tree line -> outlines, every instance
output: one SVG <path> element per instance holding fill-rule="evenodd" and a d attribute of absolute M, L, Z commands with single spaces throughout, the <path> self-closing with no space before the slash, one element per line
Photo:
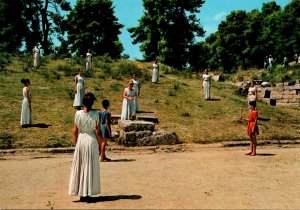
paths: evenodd
<path fill-rule="evenodd" d="M 256 9 L 249 12 L 241 10 L 233 11 L 220 23 L 216 32 L 210 35 L 203 41 L 197 42 L 197 38 L 205 36 L 205 32 L 197 15 L 206 0 L 191 0 L 187 1 L 177 0 L 143 0 L 144 12 L 137 26 L 127 29 L 131 34 L 134 44 L 139 44 L 145 61 L 152 61 L 156 59 L 179 70 L 188 68 L 197 71 L 207 68 L 223 70 L 225 72 L 232 72 L 239 68 L 262 67 L 266 56 L 271 55 L 279 61 L 285 56 L 291 59 L 295 53 L 300 53 L 300 0 L 292 0 L 289 4 L 282 8 L 273 1 L 263 4 L 261 10 Z M 22 48 L 26 52 L 32 52 L 33 46 L 39 43 L 45 55 L 56 54 L 62 57 L 68 57 L 74 54 L 83 56 L 90 48 L 96 56 L 106 55 L 118 59 L 129 55 L 122 55 L 123 46 L 118 37 L 123 27 L 114 14 L 114 8 L 112 0 L 78 0 L 72 9 L 68 0 L 0 0 L 0 11 L 2 15 L 0 19 L 0 52 L 14 53 Z M 60 42 L 59 46 L 54 45 L 54 38 Z"/>

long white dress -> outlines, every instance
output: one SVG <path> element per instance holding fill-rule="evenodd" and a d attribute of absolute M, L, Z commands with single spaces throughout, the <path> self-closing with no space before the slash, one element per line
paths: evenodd
<path fill-rule="evenodd" d="M 134 100 L 129 100 L 125 98 L 123 98 L 123 103 L 122 107 L 121 120 L 129 120 L 132 114 L 136 112 L 136 109 Z M 128 86 L 125 90 L 126 91 L 125 95 L 129 97 L 134 97 L 136 95 L 136 91 L 135 89 L 129 90 Z"/>
<path fill-rule="evenodd" d="M 137 79 L 138 80 L 132 79 L 133 83 L 133 89 L 135 89 L 136 93 L 136 99 L 134 101 L 135 109 L 138 110 L 138 101 L 139 89 L 140 81 Z"/>
<path fill-rule="evenodd" d="M 90 52 L 86 53 L 86 70 L 93 68 L 92 67 L 92 53 L 88 53 Z"/>
<path fill-rule="evenodd" d="M 155 83 L 159 82 L 159 65 L 155 63 L 153 65 L 153 69 L 152 82 Z"/>
<path fill-rule="evenodd" d="M 39 67 L 40 65 L 40 55 L 39 48 L 38 47 L 34 47 L 33 52 L 34 50 L 34 67 Z"/>
<path fill-rule="evenodd" d="M 70 195 L 86 196 L 90 196 L 95 195 L 100 193 L 100 171 L 99 150 L 99 146 L 96 135 L 96 131 L 97 125 L 99 121 L 99 112 L 95 110 L 91 110 L 87 113 L 83 112 L 83 110 L 78 110 L 75 115 L 75 122 L 78 128 L 78 136 L 72 163 L 70 179 L 69 190 Z"/>
<path fill-rule="evenodd" d="M 25 125 L 29 125 L 32 124 L 32 120 L 31 111 L 29 107 L 29 103 L 28 100 L 26 96 L 26 90 L 28 90 L 28 95 L 30 99 L 31 95 L 30 91 L 28 87 L 24 87 L 23 90 L 23 98 L 22 105 L 21 118 L 20 122 L 21 126 Z"/>
<path fill-rule="evenodd" d="M 75 107 L 79 107 L 83 106 L 82 101 L 83 97 L 85 93 L 84 81 L 84 77 L 83 77 L 79 75 L 78 74 L 75 78 L 76 84 L 76 91 L 73 106 Z"/>
<path fill-rule="evenodd" d="M 207 74 L 203 74 L 203 84 L 205 99 L 207 99 L 205 100 L 210 99 L 211 95 L 210 97 L 210 90 L 211 80 L 211 76 Z"/>

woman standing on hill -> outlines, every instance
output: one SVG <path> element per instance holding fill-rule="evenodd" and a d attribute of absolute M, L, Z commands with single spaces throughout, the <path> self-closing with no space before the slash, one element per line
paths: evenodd
<path fill-rule="evenodd" d="M 74 123 L 74 138 L 75 150 L 71 170 L 69 190 L 69 195 L 76 195 L 80 196 L 80 201 L 89 201 L 90 197 L 89 196 L 95 195 L 100 193 L 100 170 L 99 159 L 100 147 L 102 139 L 100 133 L 100 127 L 99 112 L 96 110 L 91 110 L 95 99 L 93 93 L 88 93 L 84 95 L 83 100 L 84 109 L 76 111 Z"/>
<path fill-rule="evenodd" d="M 208 73 L 208 69 L 205 69 L 203 76 L 202 75 L 203 81 L 203 86 L 204 90 L 205 100 L 209 100 L 211 98 L 210 93 L 211 77 Z"/>
<path fill-rule="evenodd" d="M 86 70 L 88 70 L 92 68 L 92 54 L 90 49 L 88 49 L 88 52 L 86 54 Z"/>
<path fill-rule="evenodd" d="M 154 64 L 153 65 L 153 72 L 152 79 L 152 83 L 158 83 L 159 81 L 159 69 L 158 60 L 156 59 Z"/>
<path fill-rule="evenodd" d="M 83 107 L 82 100 L 85 92 L 85 88 L 84 81 L 83 72 L 82 68 L 79 68 L 78 71 L 78 75 L 75 76 L 74 83 L 74 90 L 75 96 L 73 106 L 76 109 L 81 109 L 82 105 Z"/>
<path fill-rule="evenodd" d="M 125 88 L 123 92 L 123 103 L 122 107 L 121 120 L 125 120 L 134 119 L 134 114 L 135 116 L 136 109 L 134 101 L 136 97 L 136 90 L 132 88 L 134 84 L 132 80 L 130 80 L 129 84 L 128 82 L 128 87 Z"/>
<path fill-rule="evenodd" d="M 34 56 L 33 55 L 34 59 L 34 67 L 38 68 L 40 65 L 40 54 L 39 50 L 38 45 L 36 45 L 33 50 Z"/>
<path fill-rule="evenodd" d="M 28 79 L 23 78 L 21 81 L 22 84 L 24 84 L 23 93 L 22 109 L 21 114 L 21 118 L 20 122 L 22 127 L 24 127 L 28 126 L 32 124 L 32 119 L 31 110 L 32 112 L 31 105 L 31 96 L 29 88 L 30 84 L 30 80 Z"/>
<path fill-rule="evenodd" d="M 140 81 L 136 76 L 136 74 L 134 74 L 132 75 L 133 89 L 135 89 L 136 93 L 135 103 L 135 107 L 137 113 L 139 108 L 138 105 L 138 98 L 140 94 Z"/>

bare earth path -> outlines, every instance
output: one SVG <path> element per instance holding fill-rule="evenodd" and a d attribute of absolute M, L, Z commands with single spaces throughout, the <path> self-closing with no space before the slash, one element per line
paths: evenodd
<path fill-rule="evenodd" d="M 0 157 L 0 209 L 10 208 L 19 209 L 29 208 L 40 209 L 162 209 L 277 209 L 300 209 L 300 147 L 290 146 L 279 147 L 275 146 L 259 147 L 258 151 L 259 155 L 255 157 L 244 156 L 247 148 L 242 147 L 230 148 L 224 148 L 215 146 L 187 145 L 184 151 L 169 153 L 160 150 L 156 152 L 145 150 L 111 152 L 107 154 L 115 161 L 108 163 L 101 163 L 101 186 L 102 194 L 94 198 L 93 203 L 85 203 L 75 202 L 78 198 L 67 194 L 72 154 L 43 154 L 5 155 Z"/>

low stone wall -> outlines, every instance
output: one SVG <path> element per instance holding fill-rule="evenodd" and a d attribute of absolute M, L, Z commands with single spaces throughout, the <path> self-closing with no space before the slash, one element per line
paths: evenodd
<path fill-rule="evenodd" d="M 294 85 L 290 85 L 287 81 L 287 83 L 279 83 L 272 87 L 268 85 L 264 85 L 269 83 L 266 82 L 258 81 L 255 81 L 255 85 L 257 88 L 257 94 L 258 100 L 264 101 L 271 105 L 295 105 L 300 106 L 300 79 L 298 79 Z M 240 82 L 235 84 L 239 87 L 239 90 L 240 94 L 245 95 L 247 94 L 248 89 L 245 82 Z"/>
<path fill-rule="evenodd" d="M 258 100 L 259 99 L 266 101 L 267 101 L 269 104 L 271 100 L 276 101 L 276 105 L 299 105 L 300 97 L 300 84 L 298 79 L 296 85 L 291 86 L 287 83 L 280 83 L 273 87 L 257 87 L 258 96 Z"/>

